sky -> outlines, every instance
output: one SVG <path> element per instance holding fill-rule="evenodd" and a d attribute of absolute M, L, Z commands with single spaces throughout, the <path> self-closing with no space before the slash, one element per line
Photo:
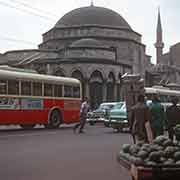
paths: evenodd
<path fill-rule="evenodd" d="M 42 42 L 42 34 L 50 30 L 63 15 L 74 9 L 90 5 L 92 0 L 31 0 L 0 0 L 0 20 L 1 24 L 0 33 L 0 53 L 5 53 L 6 51 L 24 49 L 37 49 L 38 45 Z M 111 9 L 118 13 L 125 19 L 135 32 L 141 33 L 142 37 L 142 43 L 146 45 L 146 54 L 152 56 L 152 63 L 155 63 L 155 51 L 154 44 L 156 40 L 156 31 L 158 11 L 158 7 L 160 7 L 161 19 L 162 26 L 163 32 L 163 41 L 165 45 L 163 52 L 165 53 L 169 51 L 170 46 L 180 42 L 180 0 L 93 0 L 93 4 L 96 6 L 99 6 Z"/>

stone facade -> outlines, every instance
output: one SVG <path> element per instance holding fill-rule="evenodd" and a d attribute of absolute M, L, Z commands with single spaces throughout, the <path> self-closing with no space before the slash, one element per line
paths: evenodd
<path fill-rule="evenodd" d="M 146 69 L 150 64 L 150 56 L 145 55 L 145 46 L 141 41 L 141 35 L 132 30 L 129 24 L 117 13 L 109 9 L 95 6 L 90 6 L 88 7 L 84 7 L 73 10 L 66 14 L 58 21 L 54 27 L 47 32 L 43 34 L 43 42 L 39 45 L 39 49 L 29 50 L 9 51 L 2 55 L 7 58 L 6 59 L 5 63 L 12 66 L 35 69 L 40 73 L 50 74 L 59 76 L 74 77 L 81 80 L 83 89 L 83 96 L 87 96 L 90 97 L 92 105 L 106 101 L 118 101 L 122 99 L 121 80 L 121 76 L 126 73 L 137 73 L 144 77 Z"/>

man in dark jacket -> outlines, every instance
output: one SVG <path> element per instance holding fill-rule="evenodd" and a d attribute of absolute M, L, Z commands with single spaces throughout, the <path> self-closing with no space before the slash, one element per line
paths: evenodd
<path fill-rule="evenodd" d="M 147 135 L 145 126 L 146 122 L 150 120 L 149 113 L 149 109 L 145 102 L 145 100 L 144 95 L 139 95 L 138 97 L 138 101 L 136 105 L 132 107 L 130 122 L 130 129 L 132 134 L 135 138 L 136 143 L 140 141 L 143 142 L 147 142 Z"/>
<path fill-rule="evenodd" d="M 167 108 L 166 112 L 167 122 L 168 130 L 168 134 L 170 139 L 173 140 L 174 134 L 174 128 L 178 122 L 178 120 L 180 124 L 180 110 L 178 106 L 177 107 L 178 100 L 179 99 L 175 97 L 173 98 L 172 99 L 172 104 L 171 106 Z"/>

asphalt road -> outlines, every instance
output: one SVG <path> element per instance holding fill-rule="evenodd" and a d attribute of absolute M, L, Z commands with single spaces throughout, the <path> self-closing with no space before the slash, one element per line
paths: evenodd
<path fill-rule="evenodd" d="M 128 133 L 114 133 L 112 129 L 106 128 L 100 125 L 94 126 L 90 126 L 86 125 L 86 134 L 74 134 L 72 130 L 72 126 L 64 126 L 56 130 L 51 130 L 36 128 L 35 130 L 27 131 L 15 129 L 9 130 L 1 128 L 0 133 L 0 179 L 5 180 L 129 180 L 131 179 L 127 170 L 120 166 L 116 159 L 116 156 L 123 143 L 133 143 Z"/>

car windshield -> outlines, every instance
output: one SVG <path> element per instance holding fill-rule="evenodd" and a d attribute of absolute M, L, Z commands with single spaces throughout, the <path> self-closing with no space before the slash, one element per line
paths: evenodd
<path fill-rule="evenodd" d="M 121 103 L 117 103 L 112 109 L 121 109 L 124 104 L 124 102 L 119 102 Z"/>
<path fill-rule="evenodd" d="M 99 108 L 100 109 L 109 109 L 113 108 L 114 105 L 112 104 L 101 104 Z"/>

